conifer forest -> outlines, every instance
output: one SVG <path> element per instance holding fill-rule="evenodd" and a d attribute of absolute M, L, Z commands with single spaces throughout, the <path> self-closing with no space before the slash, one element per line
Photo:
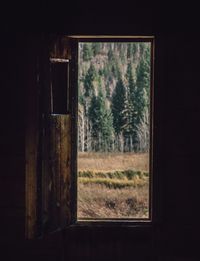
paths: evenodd
<path fill-rule="evenodd" d="M 151 43 L 145 42 L 130 42 L 125 43 L 113 42 L 115 43 L 95 42 L 89 43 L 79 43 L 79 80 L 78 84 L 79 88 L 78 121 L 79 126 L 78 131 L 78 148 L 80 152 L 148 152 L 149 148 L 150 110 L 150 52 Z"/>

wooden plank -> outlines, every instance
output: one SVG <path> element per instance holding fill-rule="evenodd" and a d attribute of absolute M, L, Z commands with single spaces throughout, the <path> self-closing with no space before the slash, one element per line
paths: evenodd
<path fill-rule="evenodd" d="M 49 118 L 49 148 L 48 155 L 46 163 L 46 171 L 49 172 L 45 174 L 45 178 L 43 188 L 45 185 L 45 193 L 43 193 L 43 206 L 45 206 L 45 211 L 47 215 L 47 219 L 44 230 L 50 232 L 64 227 L 70 223 L 71 214 L 70 209 L 70 197 L 71 167 L 71 123 L 69 115 L 51 115 Z"/>
<path fill-rule="evenodd" d="M 26 214 L 26 237 L 28 238 L 32 238 L 35 236 L 36 224 L 36 189 L 37 191 L 36 184 L 36 174 L 35 176 L 36 170 L 36 154 L 32 152 L 27 152 L 26 167 Z"/>
<path fill-rule="evenodd" d="M 45 117 L 44 121 L 45 129 L 44 127 L 43 146 L 43 152 L 42 181 L 42 191 L 40 200 L 39 204 L 41 204 L 42 213 L 41 220 L 42 218 L 41 222 L 42 228 L 40 232 L 42 234 L 47 230 L 49 217 L 49 190 L 51 189 L 50 176 L 50 167 L 49 160 L 50 156 L 49 153 L 51 144 L 50 143 L 50 121 L 48 117 Z"/>
<path fill-rule="evenodd" d="M 71 120 L 69 115 L 62 115 L 58 117 L 60 117 L 61 125 L 61 145 L 60 147 L 61 151 L 60 155 L 61 161 L 60 159 L 61 165 L 61 173 L 60 178 L 61 178 L 60 182 L 61 186 L 61 226 L 63 227 L 70 223 L 71 221 L 71 211 L 70 207 L 71 195 L 70 191 L 71 185 Z"/>
<path fill-rule="evenodd" d="M 69 215 L 70 211 L 68 202 L 70 197 L 69 193 L 70 169 L 70 163 L 71 152 L 68 145 L 66 146 L 70 141 L 71 130 L 68 131 L 70 119 L 67 119 L 71 116 L 65 114 L 68 112 L 68 65 L 59 62 L 70 59 L 69 38 L 54 36 L 45 40 L 45 43 L 48 44 L 50 52 L 44 50 L 41 56 L 42 65 L 40 69 L 41 73 L 40 78 L 43 90 L 42 93 L 43 97 L 42 102 L 43 113 L 42 128 L 42 168 L 41 172 L 34 181 L 37 186 L 35 199 L 33 200 L 37 206 L 35 214 L 35 231 L 42 236 L 61 228 L 69 222 Z M 51 69 L 55 67 L 56 65 L 56 72 L 52 75 Z M 64 114 L 66 115 L 58 115 L 61 107 Z M 52 108 L 52 103 L 57 106 L 55 112 Z M 52 86 L 52 77 L 55 77 L 54 86 Z M 69 132 L 67 135 L 65 131 Z M 40 187 L 38 190 L 38 183 Z M 67 90 L 67 93 L 63 93 Z"/>
<path fill-rule="evenodd" d="M 51 228 L 51 230 L 59 227 L 59 220 L 60 198 L 60 171 L 61 173 L 60 166 L 60 146 L 61 142 L 60 137 L 60 123 L 59 118 L 55 116 L 51 116 L 50 121 L 50 145 L 51 143 L 50 152 L 50 170 L 49 191 L 49 195 L 50 199 L 49 204 L 49 213 L 50 217 L 49 217 Z"/>

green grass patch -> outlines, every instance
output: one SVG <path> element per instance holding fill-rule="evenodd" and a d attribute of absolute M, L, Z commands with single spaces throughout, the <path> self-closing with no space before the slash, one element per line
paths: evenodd
<path fill-rule="evenodd" d="M 109 188 L 120 189 L 127 187 L 140 187 L 145 185 L 146 183 L 147 185 L 147 179 L 141 179 L 137 178 L 133 180 L 122 180 L 118 179 L 100 178 L 96 178 L 80 177 L 79 180 L 79 182 L 85 185 L 90 184 L 95 184 L 102 185 Z"/>
<path fill-rule="evenodd" d="M 95 172 L 91 171 L 87 170 L 89 171 L 79 171 L 78 173 L 78 177 L 87 178 L 96 178 L 94 179 L 101 178 L 113 179 L 124 180 L 134 180 L 134 179 L 139 177 L 140 178 L 148 177 L 150 175 L 146 172 L 144 172 L 132 170 L 119 171 L 107 172 Z"/>

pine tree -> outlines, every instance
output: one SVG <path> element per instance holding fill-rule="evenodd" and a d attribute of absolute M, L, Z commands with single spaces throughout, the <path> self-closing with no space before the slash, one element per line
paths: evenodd
<path fill-rule="evenodd" d="M 106 94 L 106 98 L 109 99 L 110 99 L 111 92 L 109 82 L 107 82 L 105 88 Z"/>
<path fill-rule="evenodd" d="M 93 54 L 92 51 L 91 45 L 88 43 L 84 43 L 83 46 L 83 61 L 87 61 L 91 60 Z"/>
<path fill-rule="evenodd" d="M 85 95 L 86 97 L 90 96 L 93 91 L 94 91 L 94 87 L 93 83 L 96 77 L 96 70 L 93 64 L 91 64 L 89 68 L 85 77 L 84 82 Z"/>
<path fill-rule="evenodd" d="M 135 59 L 135 57 L 137 50 L 137 45 L 138 47 L 139 43 L 131 43 L 132 49 L 132 54 Z"/>
<path fill-rule="evenodd" d="M 114 129 L 116 133 L 117 134 L 118 134 L 122 131 L 122 127 L 124 124 L 124 119 L 123 114 L 125 107 L 124 108 L 126 97 L 126 91 L 122 80 L 121 77 L 120 77 L 117 83 L 114 91 L 112 97 L 112 105 L 113 123 Z"/>
<path fill-rule="evenodd" d="M 128 121 L 127 114 L 128 110 L 127 93 L 126 89 L 121 78 L 122 77 L 120 77 L 117 83 L 114 91 L 112 97 L 112 107 L 113 121 L 113 125 L 115 132 L 115 148 L 119 151 L 124 152 L 124 142 L 126 134 L 126 130 Z"/>
<path fill-rule="evenodd" d="M 129 98 L 134 98 L 135 86 L 133 75 L 133 70 L 132 65 L 129 61 L 127 68 L 126 77 L 128 84 L 128 85 L 130 96 L 134 96 Z"/>
<path fill-rule="evenodd" d="M 138 66 L 136 71 L 137 77 L 136 83 L 135 106 L 137 112 L 136 119 L 137 128 L 137 132 L 138 150 L 147 151 L 149 142 L 148 143 L 149 131 L 149 106 L 150 100 L 149 102 L 150 90 L 150 50 L 149 46 L 146 46 L 146 49 L 143 50 L 144 54 Z M 143 47 L 145 47 L 144 44 Z"/>
<path fill-rule="evenodd" d="M 109 48 L 108 53 L 108 61 L 112 63 L 114 60 L 114 54 L 111 48 Z"/>
<path fill-rule="evenodd" d="M 114 78 L 118 78 L 120 75 L 120 71 L 118 65 L 115 63 L 114 62 L 111 68 L 111 71 L 114 77 Z"/>
<path fill-rule="evenodd" d="M 91 100 L 91 103 L 89 111 L 89 118 L 91 122 L 92 133 L 93 143 L 93 149 L 96 151 L 107 151 L 111 149 L 112 138 L 113 134 L 113 129 L 112 125 L 113 123 L 111 111 L 107 108 L 106 107 L 105 98 L 103 94 L 101 87 L 97 96 L 94 95 Z"/>
<path fill-rule="evenodd" d="M 94 42 L 93 44 L 92 42 L 92 47 L 93 55 L 95 56 L 100 53 L 101 47 L 99 42 Z"/>
<path fill-rule="evenodd" d="M 119 53 L 119 57 L 122 64 L 124 64 L 126 60 L 126 56 L 125 51 L 126 50 L 125 45 L 124 43 L 121 43 L 121 45 Z"/>
<path fill-rule="evenodd" d="M 127 59 L 131 59 L 133 52 L 133 48 L 132 43 L 128 43 L 127 46 Z"/>
<path fill-rule="evenodd" d="M 108 151 L 112 148 L 121 151 L 145 151 L 148 149 L 149 125 L 149 111 L 150 89 L 150 43 L 134 43 L 82 43 L 80 50 L 81 63 L 79 74 L 79 100 L 80 108 L 79 117 L 82 124 L 79 133 L 80 140 L 79 147 L 82 151 L 89 151 L 93 150 L 100 151 Z M 97 55 L 101 56 L 98 64 L 93 63 L 96 59 L 91 59 Z M 115 144 L 112 146 L 112 141 Z"/>
<path fill-rule="evenodd" d="M 134 145 L 136 141 L 136 133 L 137 129 L 136 122 L 136 115 L 137 113 L 135 104 L 136 98 L 136 86 L 133 77 L 133 72 L 132 65 L 130 62 L 127 67 L 126 78 L 127 78 L 128 86 L 128 96 L 127 101 L 128 99 L 127 108 L 127 115 L 128 123 L 126 133 L 127 137 L 128 135 L 129 145 L 129 151 L 131 151 L 134 149 Z"/>
<path fill-rule="evenodd" d="M 149 96 L 150 84 L 149 67 L 147 61 L 143 58 L 137 68 L 136 72 L 137 76 L 136 85 L 136 93 L 135 95 L 136 99 L 135 104 L 137 112 L 137 122 L 138 124 L 140 120 L 143 116 L 145 108 L 149 106 Z"/>

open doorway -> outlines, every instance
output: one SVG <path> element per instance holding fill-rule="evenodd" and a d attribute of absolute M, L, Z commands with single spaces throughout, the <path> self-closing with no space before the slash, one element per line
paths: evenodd
<path fill-rule="evenodd" d="M 98 39 L 92 40 L 84 39 L 80 39 L 78 43 L 78 113 L 77 173 L 77 219 L 80 220 L 135 220 L 151 220 L 151 183 L 152 175 L 151 170 L 152 148 L 152 134 L 151 130 L 152 124 L 152 107 L 153 43 L 152 38 L 128 38 L 126 39 Z"/>

